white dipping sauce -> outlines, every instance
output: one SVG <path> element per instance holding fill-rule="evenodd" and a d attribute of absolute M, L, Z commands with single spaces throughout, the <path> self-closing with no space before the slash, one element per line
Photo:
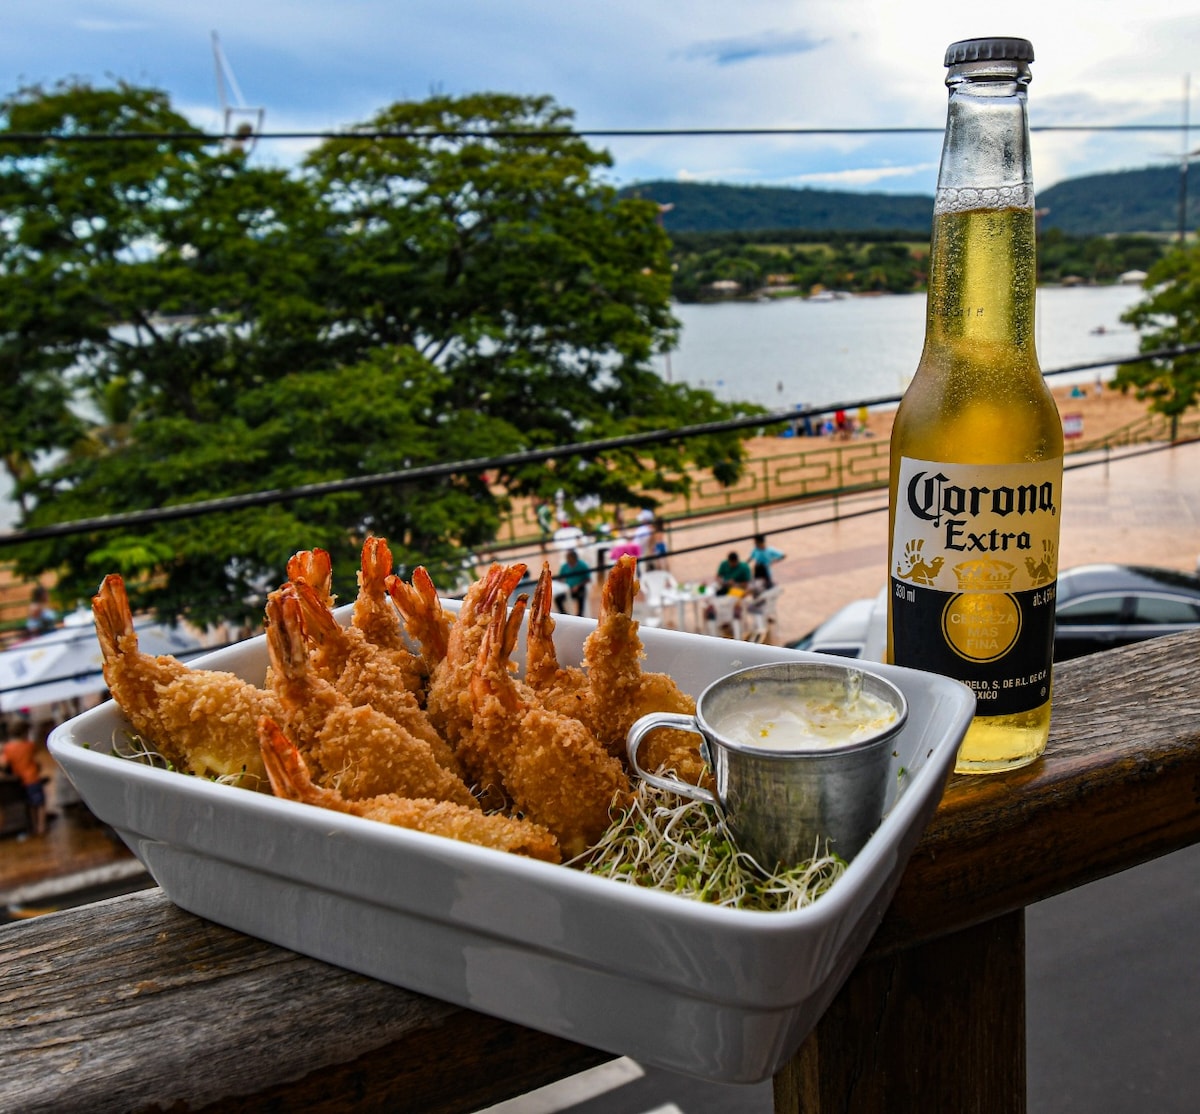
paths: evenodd
<path fill-rule="evenodd" d="M 839 685 L 836 692 L 759 690 L 736 709 L 728 710 L 711 725 L 721 736 L 738 745 L 760 749 L 777 750 L 810 749 L 814 747 L 846 745 L 877 735 L 896 721 L 899 712 L 891 703 L 862 691 L 848 699 Z"/>

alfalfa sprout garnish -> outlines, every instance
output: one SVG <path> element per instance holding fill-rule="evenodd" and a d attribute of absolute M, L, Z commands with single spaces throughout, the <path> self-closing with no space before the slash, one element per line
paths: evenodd
<path fill-rule="evenodd" d="M 599 843 L 567 865 L 617 881 L 655 888 L 711 904 L 757 911 L 790 911 L 814 902 L 841 876 L 847 865 L 843 859 L 816 846 L 812 859 L 775 873 L 766 873 L 752 857 L 737 849 L 717 810 L 703 802 L 690 800 L 640 781 L 631 807 L 615 820 Z"/>

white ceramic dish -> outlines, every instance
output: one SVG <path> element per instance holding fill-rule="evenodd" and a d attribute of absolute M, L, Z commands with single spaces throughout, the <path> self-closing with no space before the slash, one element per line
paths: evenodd
<path fill-rule="evenodd" d="M 94 814 L 116 829 L 176 905 L 213 921 L 363 974 L 653 1065 L 721 1082 L 757 1082 L 770 1076 L 793 1055 L 862 954 L 893 895 L 906 861 L 938 802 L 975 703 L 966 687 L 930 674 L 870 664 L 904 691 L 911 713 L 896 743 L 888 812 L 882 825 L 828 893 L 807 908 L 784 914 L 722 909 L 511 855 L 155 769 L 111 754 L 112 741 L 128 729 L 125 718 L 111 701 L 62 725 L 51 735 L 50 749 Z M 642 629 L 648 668 L 667 672 L 694 695 L 722 674 L 751 664 L 811 655 L 787 649 L 657 629 Z M 267 662 L 261 636 L 197 660 L 196 667 L 227 669 L 260 684 Z M 562 661 L 577 662 L 593 621 L 561 616 L 555 633 Z"/>

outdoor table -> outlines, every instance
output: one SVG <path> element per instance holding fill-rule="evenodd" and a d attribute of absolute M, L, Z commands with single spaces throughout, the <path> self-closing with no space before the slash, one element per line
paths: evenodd
<path fill-rule="evenodd" d="M 941 805 L 909 861 L 897 893 L 866 953 L 812 1034 L 775 1079 L 775 1109 L 797 1114 L 969 1111 L 979 1114 L 1018 1114 L 1025 1109 L 1024 906 L 1200 841 L 1200 669 L 1200 634 L 1194 631 L 1072 661 L 1056 668 L 1054 720 L 1045 758 L 1006 775 L 950 777 Z M 179 911 L 156 889 L 0 928 L 0 967 L 6 974 L 0 1003 L 0 1109 L 118 1111 L 133 1109 L 345 1109 L 443 1114 L 472 1111 L 613 1058 L 606 1053 L 440 1002 L 293 954 Z"/>
<path fill-rule="evenodd" d="M 663 591 L 664 607 L 674 607 L 676 611 L 676 629 L 697 633 L 702 630 L 702 613 L 701 606 L 709 597 L 707 593 L 701 590 L 701 585 L 683 584 Z M 691 614 L 691 623 L 689 626 L 687 612 L 690 608 Z"/>

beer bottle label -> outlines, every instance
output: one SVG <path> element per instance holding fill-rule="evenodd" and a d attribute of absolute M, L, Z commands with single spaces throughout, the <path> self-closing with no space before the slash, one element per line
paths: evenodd
<path fill-rule="evenodd" d="M 1010 715 L 1030 711 L 1049 699 L 1053 644 L 1062 470 L 1061 458 L 1031 464 L 969 465 L 901 458 L 890 559 L 892 658 L 895 664 L 927 670 L 963 681 L 976 692 L 978 715 Z"/>

